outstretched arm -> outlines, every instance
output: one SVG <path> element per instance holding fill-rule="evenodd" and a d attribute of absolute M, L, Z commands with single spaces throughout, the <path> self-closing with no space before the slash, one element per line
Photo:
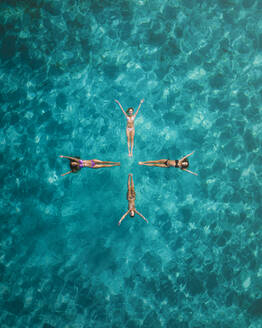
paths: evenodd
<path fill-rule="evenodd" d="M 71 171 L 73 170 L 69 171 L 61 175 L 62 176 L 64 176 L 73 172 Z"/>
<path fill-rule="evenodd" d="M 115 99 L 115 101 L 119 106 L 122 111 L 126 117 L 128 117 L 122 106 L 119 101 Z"/>
<path fill-rule="evenodd" d="M 181 159 L 179 160 L 182 161 L 186 158 L 192 155 L 195 151 L 194 151 L 189 154 L 185 156 Z"/>
<path fill-rule="evenodd" d="M 121 223 L 128 214 L 130 211 L 129 209 L 122 217 L 119 221 L 118 223 L 119 227 Z"/>
<path fill-rule="evenodd" d="M 61 155 L 58 157 L 62 158 L 66 158 L 70 160 L 72 160 L 78 163 L 79 161 L 79 159 L 77 158 L 66 156 Z"/>
<path fill-rule="evenodd" d="M 140 213 L 136 210 L 134 211 L 143 219 L 148 223 L 148 220 Z"/>
<path fill-rule="evenodd" d="M 187 169 L 183 168 L 181 169 L 196 176 L 198 176 L 198 174 L 191 171 Z"/>
<path fill-rule="evenodd" d="M 140 103 L 136 112 L 134 115 L 135 118 L 136 116 L 137 115 L 142 103 L 144 102 L 144 100 L 143 98 L 140 102 Z"/>

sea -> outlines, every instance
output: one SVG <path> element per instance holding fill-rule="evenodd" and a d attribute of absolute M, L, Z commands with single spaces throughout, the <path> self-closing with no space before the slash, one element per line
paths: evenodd
<path fill-rule="evenodd" d="M 0 185 L 0 328 L 262 328 L 262 152 L 262 0 L 1 0 L 0 5 Z M 59 155 L 119 162 L 121 166 L 97 169 L 83 168 L 76 174 L 61 175 L 70 170 L 69 161 Z M 140 101 L 144 99 L 135 121 L 134 156 L 128 157 L 125 117 L 115 100 L 121 103 L 124 110 L 132 106 L 137 111 Z M 197 176 L 179 169 L 142 166 L 137 162 L 164 159 L 179 159 L 194 151 L 189 158 L 190 168 Z M 138 216 L 127 216 L 118 227 L 118 222 L 128 209 L 127 186 L 129 173 L 133 174 L 136 196 L 136 209 L 148 220 L 148 224 Z"/>

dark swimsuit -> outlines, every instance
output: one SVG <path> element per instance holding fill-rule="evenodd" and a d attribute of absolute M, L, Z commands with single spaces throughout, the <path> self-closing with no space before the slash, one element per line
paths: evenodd
<path fill-rule="evenodd" d="M 175 160 L 175 167 L 178 168 L 179 166 L 179 160 Z"/>

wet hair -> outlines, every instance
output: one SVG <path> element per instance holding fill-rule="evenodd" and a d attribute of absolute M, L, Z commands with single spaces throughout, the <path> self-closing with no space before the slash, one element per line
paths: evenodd
<path fill-rule="evenodd" d="M 184 159 L 182 163 L 182 168 L 187 168 L 189 165 L 189 163 L 187 159 Z"/>
<path fill-rule="evenodd" d="M 134 210 L 131 210 L 130 212 L 130 216 L 133 217 L 135 216 L 135 214 Z M 133 212 L 133 216 L 132 214 Z"/>
<path fill-rule="evenodd" d="M 77 164 L 73 164 L 74 162 L 76 163 L 75 161 L 71 160 L 70 161 L 70 167 L 72 171 L 72 173 L 76 173 L 81 170 L 80 169 L 78 162 Z M 80 157 L 76 157 L 74 158 L 80 159 Z"/>
<path fill-rule="evenodd" d="M 134 108 L 133 107 L 129 107 L 126 112 L 128 115 L 131 109 L 132 110 L 133 110 L 134 113 Z"/>

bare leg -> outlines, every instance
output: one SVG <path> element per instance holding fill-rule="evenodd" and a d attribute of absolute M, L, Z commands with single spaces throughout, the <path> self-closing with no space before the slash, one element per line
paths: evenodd
<path fill-rule="evenodd" d="M 130 190 L 131 184 L 132 174 L 129 174 L 128 177 L 128 190 Z"/>
<path fill-rule="evenodd" d="M 141 162 L 139 162 L 139 165 L 149 164 L 153 163 L 157 163 L 162 164 L 166 162 L 168 160 L 166 159 L 159 159 L 161 160 L 156 160 Z"/>
<path fill-rule="evenodd" d="M 108 163 L 118 163 L 120 162 L 106 161 L 102 161 L 97 159 L 93 159 L 94 162 L 97 163 L 103 164 Z"/>
<path fill-rule="evenodd" d="M 130 151 L 130 134 L 127 130 L 128 147 L 128 156 L 131 156 Z"/>
<path fill-rule="evenodd" d="M 135 135 L 134 131 L 131 135 L 131 156 L 133 156 L 133 152 L 134 142 L 134 133 Z"/>
<path fill-rule="evenodd" d="M 104 161 L 100 161 L 97 163 L 102 164 L 111 164 L 120 165 L 120 162 L 105 161 Z"/>
<path fill-rule="evenodd" d="M 128 186 L 127 195 L 127 199 L 129 200 L 131 193 L 131 180 L 132 174 L 129 174 L 128 177 L 128 184 L 127 188 Z"/>
<path fill-rule="evenodd" d="M 139 162 L 139 165 L 149 166 L 160 167 L 166 168 L 169 167 L 165 164 L 157 163 L 148 163 L 140 164 Z"/>
<path fill-rule="evenodd" d="M 114 162 L 116 163 L 108 164 L 100 164 L 98 165 L 103 165 L 105 167 L 116 166 L 120 166 L 120 162 Z"/>
<path fill-rule="evenodd" d="M 136 196 L 134 184 L 133 175 L 131 177 L 131 194 L 133 199 L 136 199 Z"/>
<path fill-rule="evenodd" d="M 119 162 L 111 162 L 113 163 L 108 165 L 120 166 L 122 164 Z M 106 165 L 108 166 L 107 163 Z"/>
<path fill-rule="evenodd" d="M 108 165 L 100 164 L 96 164 L 93 168 L 93 169 L 104 168 L 118 166 L 120 166 L 120 164 L 112 164 Z"/>
<path fill-rule="evenodd" d="M 133 175 L 131 175 L 131 190 L 134 190 L 134 186 Z"/>

